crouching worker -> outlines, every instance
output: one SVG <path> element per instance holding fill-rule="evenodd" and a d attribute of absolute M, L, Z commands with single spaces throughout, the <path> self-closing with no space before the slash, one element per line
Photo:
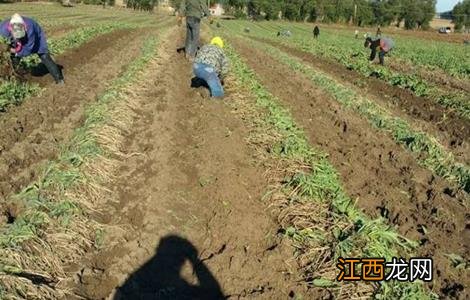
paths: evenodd
<path fill-rule="evenodd" d="M 38 23 L 32 19 L 18 15 L 20 14 L 15 14 L 8 20 L 6 20 L 0 24 L 0 35 L 9 41 L 11 45 L 10 51 L 13 64 L 18 65 L 21 58 L 34 54 L 38 54 L 42 62 L 53 77 L 57 84 L 62 84 L 64 83 L 62 71 L 60 69 L 50 56 L 45 35 L 42 29 Z"/>
<path fill-rule="evenodd" d="M 381 65 L 384 65 L 384 59 L 385 55 L 391 51 L 394 45 L 392 40 L 389 38 L 384 38 L 386 37 L 376 39 L 372 39 L 372 38 L 367 36 L 364 45 L 365 48 L 369 47 L 371 50 L 371 54 L 369 59 L 371 62 L 375 59 L 377 51 L 379 51 L 379 60 Z"/>
<path fill-rule="evenodd" d="M 224 43 L 220 37 L 214 37 L 209 44 L 201 47 L 196 54 L 195 60 L 193 66 L 194 75 L 199 79 L 203 80 L 209 87 L 212 97 L 224 97 L 224 92 L 222 84 L 224 78 L 227 74 L 229 70 L 229 62 L 223 51 Z"/>

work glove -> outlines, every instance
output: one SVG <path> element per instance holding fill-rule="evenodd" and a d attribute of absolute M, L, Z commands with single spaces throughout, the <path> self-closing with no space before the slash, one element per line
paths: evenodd
<path fill-rule="evenodd" d="M 10 53 L 15 55 L 16 56 L 18 52 L 20 52 L 22 49 L 22 44 L 18 41 L 13 40 L 13 41 L 10 42 Z"/>

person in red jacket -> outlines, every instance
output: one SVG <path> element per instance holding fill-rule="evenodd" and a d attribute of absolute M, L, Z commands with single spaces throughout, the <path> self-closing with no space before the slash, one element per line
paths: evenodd
<path fill-rule="evenodd" d="M 371 50 L 371 54 L 369 60 L 372 61 L 375 59 L 378 50 L 379 54 L 379 60 L 381 65 L 384 65 L 384 58 L 386 54 L 390 52 L 390 51 L 394 46 L 394 45 L 393 41 L 389 38 L 383 37 L 384 38 L 373 39 L 370 37 L 366 37 L 365 44 L 364 42 L 364 47 L 369 47 Z"/>

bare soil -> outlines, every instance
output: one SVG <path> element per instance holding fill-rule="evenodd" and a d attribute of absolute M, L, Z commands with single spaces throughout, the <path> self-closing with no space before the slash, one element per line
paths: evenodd
<path fill-rule="evenodd" d="M 81 121 L 87 103 L 94 101 L 105 89 L 108 85 L 139 52 L 140 48 L 140 42 L 146 37 L 129 30 L 116 31 L 93 40 L 78 48 L 68 52 L 56 59 L 58 63 L 64 66 L 66 86 L 56 86 L 49 74 L 40 78 L 31 79 L 45 88 L 41 95 L 26 99 L 19 107 L 12 107 L 5 113 L 0 114 L 0 180 L 0 199 L 5 199 L 9 195 L 17 192 L 36 178 L 43 163 L 57 156 L 59 150 L 59 145 L 69 138 L 73 130 Z"/>
<path fill-rule="evenodd" d="M 108 188 L 116 197 L 91 217 L 104 224 L 107 232 L 102 248 L 89 251 L 81 262 L 67 266 L 68 277 L 62 281 L 73 293 L 67 299 L 268 299 L 332 299 L 316 290 L 308 289 L 298 273 L 291 245 L 279 234 L 279 226 L 262 200 L 267 188 L 266 170 L 256 157 L 247 140 L 250 122 L 231 110 L 228 102 L 240 96 L 228 93 L 223 101 L 210 99 L 207 90 L 191 88 L 191 65 L 175 52 L 181 44 L 183 32 L 171 30 L 161 40 L 158 56 L 148 64 L 145 75 L 133 87 L 131 94 L 137 104 L 133 125 L 122 150 L 126 157 Z M 445 181 L 419 166 L 413 156 L 353 112 L 344 108 L 308 80 L 238 39 L 233 39 L 234 46 L 259 76 L 262 83 L 288 107 L 312 144 L 328 153 L 330 160 L 339 172 L 348 193 L 367 214 L 373 217 L 383 216 L 404 235 L 421 243 L 418 255 L 434 258 L 436 274 L 430 288 L 444 298 L 467 299 L 470 295 L 464 288 L 470 281 L 468 271 L 454 269 L 445 255 L 454 253 L 466 258 L 470 255 L 470 215 L 465 205 L 468 195 L 456 191 Z M 41 96 L 31 98 L 0 116 L 0 199 L 20 190 L 37 177 L 41 165 L 58 156 L 59 148 L 83 121 L 83 112 L 88 103 L 93 102 L 138 54 L 141 44 L 148 35 L 144 31 L 122 30 L 102 36 L 56 59 L 65 66 L 66 83 L 65 87 L 56 87 L 49 76 L 31 79 L 46 88 Z M 448 143 L 456 153 L 465 152 L 469 126 L 442 118 L 445 111 L 419 103 L 417 99 L 365 78 L 372 87 L 364 92 L 376 97 L 385 95 L 396 100 L 382 100 L 406 116 L 418 118 L 430 130 Z M 286 48 L 290 53 L 344 81 L 365 79 L 325 61 L 318 61 Z M 456 147 L 450 139 L 461 141 Z M 445 120 L 443 125 L 432 123 Z"/>
<path fill-rule="evenodd" d="M 359 88 L 362 94 L 370 96 L 370 98 L 392 110 L 395 114 L 406 119 L 410 124 L 415 124 L 417 128 L 421 128 L 438 138 L 440 142 L 454 153 L 458 160 L 467 164 L 470 163 L 470 122 L 463 118 L 453 111 L 445 108 L 431 100 L 421 97 L 415 96 L 410 92 L 400 88 L 392 86 L 378 79 L 370 77 L 365 77 L 353 70 L 349 70 L 340 64 L 331 61 L 297 49 L 266 39 L 262 39 L 251 37 L 251 38 L 271 45 L 277 47 L 295 57 L 301 58 L 303 62 L 321 70 L 348 85 L 352 84 Z"/>
<path fill-rule="evenodd" d="M 9 80 L 9 79 L 14 77 L 14 72 L 15 74 L 11 61 L 9 53 L 9 49 L 7 45 L 3 43 L 0 43 L 0 81 L 3 80 Z"/>
<path fill-rule="evenodd" d="M 303 127 L 311 144 L 329 153 L 329 158 L 340 174 L 346 190 L 350 195 L 367 214 L 373 217 L 383 216 L 406 237 L 420 241 L 419 255 L 433 258 L 436 272 L 434 284 L 429 287 L 442 296 L 463 299 L 469 298 L 468 291 L 463 292 L 459 291 L 470 279 L 467 272 L 453 268 L 445 254 L 455 253 L 465 257 L 469 256 L 470 235 L 468 211 L 464 205 L 468 195 L 455 193 L 443 179 L 434 177 L 429 171 L 419 166 L 413 156 L 390 139 L 386 134 L 375 129 L 353 112 L 344 108 L 308 80 L 273 59 L 268 55 L 248 45 L 240 39 L 233 39 L 232 43 L 250 67 L 254 69 L 262 83 L 289 108 L 299 125 Z M 452 297 L 453 293 L 459 296 Z"/>
<path fill-rule="evenodd" d="M 407 74 L 416 74 L 420 77 L 428 81 L 437 85 L 446 91 L 453 92 L 470 92 L 470 80 L 460 79 L 448 74 L 444 71 L 438 69 L 436 70 L 431 70 L 402 61 L 398 61 L 391 57 L 386 63 L 394 70 Z"/>
<path fill-rule="evenodd" d="M 306 295 L 311 299 L 319 298 L 309 294 L 287 262 L 292 256 L 292 250 L 277 234 L 277 226 L 261 201 L 267 183 L 253 158 L 245 139 L 248 134 L 247 128 L 230 110 L 225 101 L 230 101 L 232 95 L 227 95 L 224 102 L 208 98 L 206 90 L 190 88 L 192 66 L 175 52 L 182 34 L 177 35 L 175 30 L 161 42 L 159 58 L 149 64 L 149 72 L 143 84 L 135 87 L 135 97 L 140 104 L 132 131 L 128 136 L 125 151 L 130 157 L 123 163 L 116 181 L 109 187 L 117 194 L 116 199 L 101 216 L 111 226 L 118 226 L 124 230 L 108 230 L 108 247 L 91 254 L 79 265 L 70 267 L 70 272 L 76 274 L 72 286 L 77 296 L 92 299 L 288 299 L 298 295 Z"/>
<path fill-rule="evenodd" d="M 64 36 L 71 31 L 77 28 L 77 26 L 69 25 L 59 25 L 61 26 L 56 26 L 48 28 L 45 31 L 47 37 L 56 39 L 60 38 Z"/>

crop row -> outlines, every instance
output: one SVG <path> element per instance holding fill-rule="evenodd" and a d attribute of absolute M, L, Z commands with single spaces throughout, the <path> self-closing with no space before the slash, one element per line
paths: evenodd
<path fill-rule="evenodd" d="M 49 42 L 49 49 L 52 54 L 57 55 L 61 54 L 70 49 L 75 48 L 88 41 L 98 36 L 126 26 L 121 24 L 113 25 L 104 24 L 92 27 L 82 28 L 72 31 L 65 36 L 56 40 L 51 39 Z M 10 105 L 19 105 L 25 98 L 34 94 L 40 91 L 40 88 L 36 85 L 13 80 L 9 81 L 4 81 L 0 82 L 0 111 L 5 111 Z M 32 55 L 21 60 L 22 66 L 26 68 L 32 67 L 38 63 L 39 59 L 37 55 Z"/>
<path fill-rule="evenodd" d="M 394 59 L 417 66 L 423 67 L 429 70 L 434 70 L 439 69 L 454 77 L 467 79 L 470 78 L 470 52 L 464 44 L 454 44 L 434 41 L 432 42 L 417 38 L 403 37 L 398 34 L 385 35 L 392 38 L 395 42 L 395 47 L 392 51 Z M 347 49 L 354 49 L 354 51 L 361 51 L 362 45 L 362 39 L 358 40 L 354 39 L 352 31 L 324 29 L 322 31 L 324 38 L 320 36 L 320 41 L 328 46 L 337 45 Z M 273 30 L 284 27 L 292 28 L 295 35 L 299 35 L 303 37 L 311 37 L 311 29 L 303 24 L 282 24 L 274 23 L 267 23 L 264 27 Z"/>
<path fill-rule="evenodd" d="M 107 180 L 115 161 L 110 157 L 118 155 L 112 144 L 119 139 L 120 131 L 128 125 L 125 121 L 129 119 L 129 94 L 125 92 L 130 85 L 137 82 L 138 74 L 144 70 L 150 60 L 154 57 L 157 50 L 157 38 L 151 37 L 143 44 L 141 56 L 133 61 L 122 75 L 113 82 L 109 89 L 86 110 L 83 126 L 77 129 L 69 142 L 64 146 L 63 151 L 57 159 L 48 163 L 37 181 L 32 183 L 18 194 L 10 197 L 9 201 L 21 209 L 12 222 L 3 225 L 0 229 L 0 274 L 2 278 L 0 285 L 0 298 L 10 296 L 14 299 L 27 299 L 31 297 L 45 299 L 65 298 L 56 296 L 63 291 L 59 288 L 51 288 L 48 284 L 58 282 L 64 275 L 63 264 L 72 262 L 88 248 L 93 246 L 98 247 L 102 241 L 103 234 L 102 227 L 89 219 L 88 213 L 96 208 L 98 201 L 105 201 L 106 189 L 102 187 L 102 183 Z M 45 284 L 34 285 L 21 278 L 36 275 L 36 281 Z"/>
<path fill-rule="evenodd" d="M 237 79 L 238 90 L 248 90 L 254 101 L 245 100 L 240 104 L 243 110 L 262 112 L 246 119 L 256 120 L 261 115 L 262 120 L 256 124 L 252 139 L 253 143 L 264 150 L 269 149 L 268 154 L 281 163 L 283 170 L 278 178 L 280 183 L 275 189 L 268 192 L 273 202 L 279 204 L 279 216 L 286 236 L 290 237 L 295 245 L 298 258 L 307 262 L 303 267 L 309 284 L 320 287 L 329 288 L 339 297 L 375 294 L 382 299 L 430 299 L 435 297 L 425 291 L 420 283 L 405 283 L 389 282 L 382 284 L 378 290 L 371 286 L 342 285 L 340 289 L 335 279 L 336 272 L 332 272 L 339 257 L 383 257 L 390 259 L 398 255 L 409 257 L 417 246 L 416 243 L 401 236 L 381 219 L 372 220 L 359 210 L 343 188 L 337 172 L 327 158 L 326 154 L 310 146 L 303 131 L 298 127 L 288 111 L 279 104 L 279 100 L 261 85 L 256 74 L 247 66 L 230 46 L 227 51 L 232 62 L 234 75 Z"/>
<path fill-rule="evenodd" d="M 16 4 L 2 5 L 2 9 L 0 12 L 0 18 L 10 16 L 14 13 L 19 12 L 24 15 L 31 17 L 39 21 L 41 25 L 50 26 L 65 24 L 69 24 L 72 22 L 95 24 L 98 22 L 121 22 L 139 25 L 151 25 L 155 23 L 157 18 L 155 14 L 151 14 L 127 9 L 117 10 L 109 7 L 105 9 L 101 7 L 85 5 L 74 7 L 73 9 L 65 8 L 58 4 L 54 5 L 49 5 L 45 10 L 43 5 L 34 5 L 19 3 Z M 161 17 L 162 15 L 157 16 Z"/>
<path fill-rule="evenodd" d="M 300 36 L 294 36 L 286 40 L 275 39 L 273 34 L 267 35 L 270 31 L 266 29 L 267 24 L 255 26 L 251 29 L 249 35 L 254 35 L 279 42 L 289 47 L 293 47 L 319 56 L 334 60 L 348 68 L 356 71 L 365 76 L 373 76 L 381 79 L 387 82 L 391 85 L 406 89 L 418 96 L 430 99 L 440 104 L 445 107 L 456 110 L 463 118 L 470 119 L 470 101 L 468 101 L 468 95 L 464 92 L 450 92 L 424 80 L 415 74 L 408 74 L 392 71 L 389 68 L 376 65 L 371 65 L 367 60 L 365 52 L 356 48 L 348 48 L 350 45 L 333 44 L 329 44 L 325 42 L 331 38 L 337 41 L 345 40 L 328 36 L 320 41 L 312 41 L 312 39 Z M 231 27 L 233 31 L 244 32 L 239 28 Z"/>
<path fill-rule="evenodd" d="M 390 133 L 396 142 L 402 145 L 416 155 L 419 159 L 420 164 L 429 169 L 434 173 L 456 184 L 462 189 L 470 194 L 470 169 L 466 166 L 460 163 L 456 162 L 452 154 L 445 150 L 446 149 L 431 137 L 424 133 L 415 130 L 405 121 L 395 116 L 374 102 L 361 96 L 356 92 L 338 82 L 333 78 L 305 64 L 301 61 L 274 47 L 254 41 L 250 41 L 251 45 L 261 48 L 264 51 L 273 56 L 276 60 L 281 62 L 310 79 L 313 83 L 327 92 L 337 101 L 343 105 L 354 110 L 369 121 L 374 126 Z"/>

